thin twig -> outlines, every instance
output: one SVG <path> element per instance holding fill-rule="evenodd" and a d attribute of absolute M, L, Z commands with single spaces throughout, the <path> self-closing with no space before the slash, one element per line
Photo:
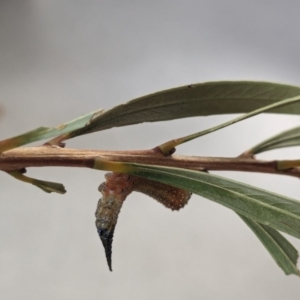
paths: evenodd
<path fill-rule="evenodd" d="M 18 148 L 0 154 L 0 170 L 7 171 L 17 170 L 28 167 L 43 167 L 47 166 L 74 167 L 78 167 L 93 168 L 94 160 L 98 158 L 109 161 L 122 162 L 126 162 L 165 166 L 204 171 L 202 170 L 234 171 L 255 172 L 294 176 L 300 178 L 300 168 L 295 168 L 282 171 L 277 169 L 277 161 L 263 161 L 245 157 L 227 158 L 211 157 L 183 156 L 179 155 L 165 156 L 155 149 L 151 150 L 131 151 L 113 151 L 91 150 L 81 150 L 48 146 L 42 146 L 38 147 Z"/>

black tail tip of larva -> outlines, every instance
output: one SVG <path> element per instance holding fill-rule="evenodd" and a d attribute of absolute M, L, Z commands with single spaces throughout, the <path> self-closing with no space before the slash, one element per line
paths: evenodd
<path fill-rule="evenodd" d="M 112 271 L 112 243 L 113 241 L 114 229 L 110 231 L 104 229 L 104 230 L 100 228 L 97 228 L 98 234 L 100 238 L 104 248 L 107 262 L 108 266 L 110 271 Z"/>

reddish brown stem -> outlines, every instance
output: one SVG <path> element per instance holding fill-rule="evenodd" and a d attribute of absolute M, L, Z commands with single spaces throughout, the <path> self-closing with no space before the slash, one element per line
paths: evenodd
<path fill-rule="evenodd" d="M 277 161 L 264 161 L 243 157 L 231 158 L 205 157 L 173 155 L 169 156 L 163 156 L 160 152 L 155 150 L 127 151 L 113 151 L 91 150 L 84 150 L 68 149 L 51 146 L 42 146 L 38 147 L 18 148 L 0 154 L 0 170 L 9 171 L 30 167 L 58 166 L 65 167 L 84 167 L 93 168 L 95 158 L 100 158 L 104 160 L 119 162 L 130 162 L 146 164 L 166 166 L 196 170 L 242 171 L 249 172 L 256 172 L 287 175 L 300 178 L 300 169 L 296 168 L 283 171 L 276 170 Z"/>

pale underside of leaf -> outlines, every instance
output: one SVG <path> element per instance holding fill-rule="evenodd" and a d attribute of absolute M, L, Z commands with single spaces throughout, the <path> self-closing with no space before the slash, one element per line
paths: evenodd
<path fill-rule="evenodd" d="M 269 225 L 277 228 L 276 221 L 274 226 L 273 218 L 269 218 L 268 214 L 255 213 L 258 210 L 270 210 L 272 214 L 283 215 L 280 219 L 288 218 L 291 211 L 297 212 L 295 218 L 297 223 L 295 227 L 296 234 L 299 238 L 298 230 L 300 219 L 298 218 L 299 214 L 300 202 L 237 182 L 205 173 L 173 168 L 127 163 L 106 162 L 96 159 L 94 166 L 95 169 L 129 173 L 156 181 L 162 182 L 197 194 L 203 196 L 238 212 L 238 214 L 260 240 L 265 247 L 282 270 L 287 274 L 294 274 L 299 276 L 299 271 L 297 267 L 298 252 L 287 239 L 274 229 L 266 225 L 257 222 L 257 219 Z M 224 190 L 231 191 L 233 195 L 222 193 Z M 255 220 L 250 218 L 254 214 Z M 277 211 L 280 207 L 282 211 Z M 205 178 L 202 178 L 201 173 Z M 290 232 L 289 234 L 296 235 Z"/>
<path fill-rule="evenodd" d="M 259 239 L 271 255 L 278 265 L 284 272 L 287 275 L 294 274 L 300 277 L 300 273 L 297 267 L 297 261 L 299 256 L 297 251 L 291 243 L 282 235 L 274 229 L 268 226 L 259 223 L 239 214 L 242 219 L 255 234 Z"/>

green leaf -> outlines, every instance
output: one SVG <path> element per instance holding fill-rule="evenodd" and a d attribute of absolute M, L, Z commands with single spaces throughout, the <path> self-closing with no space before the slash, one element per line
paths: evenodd
<path fill-rule="evenodd" d="M 300 97 L 298 94 L 298 96 L 286 99 L 280 101 L 263 107 L 250 112 L 231 120 L 226 122 L 210 128 L 196 133 L 179 138 L 171 140 L 159 146 L 159 147 L 164 154 L 168 154 L 174 148 L 179 145 L 205 135 L 221 129 L 234 124 L 241 121 L 249 118 L 258 114 L 269 111 L 275 108 L 284 107 L 287 105 L 290 105 L 296 103 L 300 101 Z"/>
<path fill-rule="evenodd" d="M 90 123 L 93 119 L 95 117 L 102 113 L 100 109 L 99 111 L 93 112 L 80 117 L 67 123 L 54 127 L 50 128 L 46 127 L 40 127 L 36 129 L 14 137 L 1 141 L 0 142 L 0 153 L 29 143 L 37 141 L 54 137 L 61 134 L 72 131 L 85 126 Z"/>
<path fill-rule="evenodd" d="M 289 218 L 290 211 L 295 214 L 296 224 L 295 228 L 296 234 L 299 238 L 299 232 L 300 220 L 299 216 L 300 202 L 288 198 L 220 177 L 199 172 L 180 169 L 119 162 L 104 161 L 100 159 L 96 159 L 94 163 L 94 169 L 104 170 L 108 171 L 129 173 L 175 186 L 185 190 L 191 191 L 244 214 L 247 215 L 238 214 L 255 233 L 273 257 L 279 266 L 283 269 L 286 274 L 294 274 L 299 275 L 296 265 L 298 254 L 294 247 L 279 233 L 275 230 L 266 225 L 261 224 L 245 216 L 253 215 L 260 220 L 266 223 L 273 225 L 274 218 L 282 214 L 282 218 L 277 220 L 288 226 L 281 230 L 290 231 L 290 224 L 286 223 L 285 218 Z M 200 178 L 202 173 L 205 178 Z"/>
<path fill-rule="evenodd" d="M 123 171 L 129 173 L 175 186 L 199 195 L 211 200 L 231 209 L 240 214 L 263 224 L 284 232 L 300 239 L 300 202 L 296 200 L 251 186 L 235 181 L 214 175 L 208 173 L 176 168 L 157 166 L 153 166 L 137 164 L 128 164 L 122 163 Z M 95 165 L 98 165 L 96 160 Z"/>
<path fill-rule="evenodd" d="M 268 224 L 274 225 L 274 218 L 281 217 L 277 220 L 288 226 L 283 231 L 292 229 L 299 238 L 299 232 L 300 220 L 299 216 L 300 202 L 237 182 L 206 173 L 174 168 L 144 165 L 139 164 L 104 161 L 100 159 L 96 159 L 94 163 L 94 169 L 104 170 L 108 171 L 129 173 L 174 186 L 190 191 L 205 197 L 239 212 L 238 214 L 258 237 L 277 263 L 283 270 L 287 274 L 295 274 L 299 276 L 299 272 L 296 266 L 298 255 L 297 251 L 280 233 L 266 225 L 261 224 L 245 216 L 252 216 Z M 294 214 L 291 224 L 296 223 L 295 228 L 289 228 L 291 225 L 284 220 L 290 217 L 290 213 Z M 279 224 L 282 230 L 282 224 Z"/>
<path fill-rule="evenodd" d="M 252 154 L 256 154 L 275 149 L 280 148 L 296 146 L 300 146 L 300 127 L 296 127 L 289 130 L 285 131 L 266 140 L 262 142 L 250 149 L 245 152 L 245 154 L 251 155 Z"/>
<path fill-rule="evenodd" d="M 190 85 L 167 90 L 145 96 L 115 107 L 105 112 L 101 111 L 93 112 L 82 117 L 60 126 L 51 128 L 41 127 L 26 133 L 0 142 L 0 153 L 32 142 L 55 137 L 61 136 L 50 143 L 55 144 L 67 139 L 78 136 L 115 127 L 130 125 L 146 122 L 164 121 L 189 117 L 249 112 L 284 99 L 300 95 L 300 88 L 295 86 L 286 85 L 264 82 L 228 81 L 230 82 L 212 82 Z M 272 113 L 300 114 L 300 103 L 272 110 Z"/>
<path fill-rule="evenodd" d="M 23 174 L 21 171 L 17 170 L 16 171 L 8 172 L 7 173 L 17 179 L 24 182 L 29 183 L 36 186 L 41 189 L 45 192 L 49 193 L 54 192 L 61 194 L 67 193 L 63 185 L 59 183 L 46 181 L 40 180 L 23 175 Z"/>
<path fill-rule="evenodd" d="M 212 82 L 190 85 L 162 91 L 139 98 L 113 108 L 95 118 L 86 126 L 63 136 L 62 140 L 85 134 L 110 128 L 148 122 L 164 121 L 189 117 L 248 112 L 277 102 L 284 99 L 300 95 L 300 87 L 264 82 L 237 82 L 233 81 L 231 82 Z M 272 113 L 277 113 L 300 114 L 300 104 L 298 103 L 287 107 L 282 107 L 272 111 Z"/>
<path fill-rule="evenodd" d="M 256 235 L 271 255 L 278 265 L 284 272 L 286 275 L 293 274 L 300 276 L 300 273 L 297 267 L 297 261 L 299 256 L 297 251 L 289 241 L 277 231 L 270 227 L 259 223 L 252 220 L 244 216 L 239 215 L 242 219 Z"/>

